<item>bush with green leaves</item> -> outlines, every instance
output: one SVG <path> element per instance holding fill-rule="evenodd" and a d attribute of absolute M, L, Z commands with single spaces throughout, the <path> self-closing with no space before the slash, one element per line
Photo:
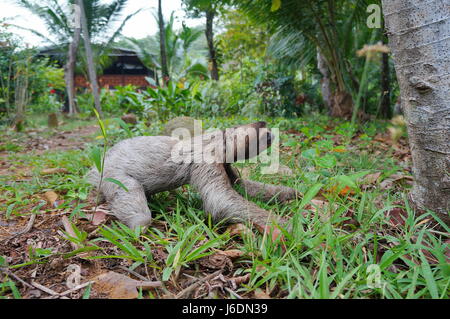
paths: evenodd
<path fill-rule="evenodd" d="M 163 87 L 154 88 L 149 87 L 138 96 L 144 107 L 143 114 L 144 118 L 149 119 L 156 118 L 164 121 L 168 119 L 173 115 L 189 115 L 192 101 L 196 96 L 193 96 L 189 87 L 185 87 L 183 83 L 177 83 L 170 81 Z"/>
<path fill-rule="evenodd" d="M 66 98 L 64 74 L 64 70 L 56 65 L 52 64 L 45 58 L 34 63 L 35 75 L 35 81 L 33 81 L 31 101 L 30 100 L 29 110 L 35 113 L 46 113 L 55 112 L 62 109 Z"/>
<path fill-rule="evenodd" d="M 63 69 L 49 62 L 48 59 L 42 58 L 36 56 L 36 50 L 25 48 L 20 40 L 8 31 L 8 26 L 4 23 L 0 29 L 0 116 L 4 122 L 9 122 L 15 115 L 19 104 L 24 105 L 22 112 L 32 111 L 33 112 L 53 112 L 60 108 L 62 104 L 62 98 L 65 86 Z M 24 92 L 24 97 L 19 91 L 19 89 Z"/>
<path fill-rule="evenodd" d="M 143 110 L 143 106 L 139 102 L 136 96 L 137 87 L 130 84 L 125 86 L 116 86 L 113 90 L 107 89 L 102 89 L 100 99 L 101 97 L 102 111 L 110 113 L 122 113 L 120 114 L 133 113 L 140 114 Z"/>
<path fill-rule="evenodd" d="M 263 67 L 262 69 L 255 79 L 255 89 L 262 99 L 262 102 L 260 106 L 260 113 L 272 116 L 285 116 L 290 117 L 302 114 L 302 111 L 300 104 L 296 100 L 298 94 L 295 87 L 295 77 L 283 71 L 274 71 L 269 67 Z"/>
<path fill-rule="evenodd" d="M 194 101 L 199 102 L 201 97 L 196 90 L 192 89 L 189 83 L 177 82 L 169 81 L 165 87 L 149 87 L 139 92 L 126 87 L 118 90 L 114 93 L 115 97 L 114 103 L 121 101 L 122 105 L 127 105 L 126 111 L 135 113 L 141 116 L 146 122 L 157 120 L 165 121 L 174 116 L 186 115 L 190 115 L 192 106 Z"/>

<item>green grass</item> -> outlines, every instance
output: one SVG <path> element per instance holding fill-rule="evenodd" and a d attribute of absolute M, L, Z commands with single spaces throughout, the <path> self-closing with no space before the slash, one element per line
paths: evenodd
<path fill-rule="evenodd" d="M 70 239 L 82 248 L 66 256 L 72 258 L 81 252 L 96 251 L 93 258 L 130 260 L 132 270 L 141 267 L 156 274 L 162 280 L 176 284 L 182 272 L 188 269 L 199 271 L 198 259 L 220 250 L 237 249 L 243 252 L 243 256 L 234 261 L 232 274 L 236 276 L 250 274 L 250 281 L 239 286 L 235 292 L 242 296 L 250 297 L 259 288 L 275 298 L 448 298 L 450 283 L 450 266 L 446 260 L 448 229 L 444 233 L 430 227 L 424 221 L 432 215 L 416 216 L 406 200 L 409 186 L 401 185 L 385 190 L 376 183 L 367 187 L 364 178 L 368 173 L 381 172 L 381 181 L 396 173 L 407 174 L 403 164 L 396 160 L 389 151 L 375 155 L 373 138 L 377 133 L 385 132 L 386 124 L 378 121 L 359 127 L 321 115 L 307 118 L 291 120 L 275 118 L 267 119 L 270 127 L 279 127 L 282 132 L 281 163 L 292 169 L 292 176 L 262 175 L 258 165 L 251 165 L 250 179 L 294 187 L 306 195 L 302 198 L 284 205 L 256 201 L 261 207 L 291 218 L 292 231 L 285 231 L 285 248 L 279 243 L 259 234 L 230 237 L 224 225 L 212 225 L 202 210 L 200 197 L 191 188 L 158 194 L 150 204 L 154 219 L 165 224 L 164 228 L 152 226 L 145 230 L 133 231 L 119 223 L 102 226 L 94 238 L 87 238 L 87 234 L 77 228 L 77 238 Z M 42 156 L 20 153 L 20 147 L 9 147 L 8 159 L 14 166 L 31 168 L 32 176 L 29 182 L 13 181 L 7 178 L 1 178 L 0 211 L 4 211 L 8 218 L 29 214 L 40 202 L 34 195 L 52 190 L 61 195 L 65 201 L 61 209 L 73 210 L 86 199 L 89 189 L 83 177 L 92 164 L 86 151 L 47 152 Z M 110 144 L 132 135 L 154 134 L 160 127 L 160 122 L 147 129 L 142 124 L 133 129 L 121 127 L 116 120 L 104 121 Z M 407 213 L 405 224 L 396 228 L 391 226 L 384 213 L 395 207 L 402 207 Z M 249 122 L 253 119 L 232 117 L 207 120 L 205 126 L 222 128 Z M 12 278 L 4 276 L 0 285 L 0 295 L 21 297 Z M 39 171 L 49 167 L 64 167 L 70 172 L 66 175 L 39 176 Z M 312 208 L 310 200 L 319 193 L 328 204 L 325 208 Z M 159 261 L 153 256 L 157 248 L 168 254 L 164 262 Z M 47 262 L 52 254 L 33 255 L 36 262 Z M 143 292 L 143 297 L 161 298 L 162 292 Z M 102 139 L 96 139 L 89 147 L 102 147 Z M 71 213 L 74 226 L 79 216 Z M 302 134 L 285 133 L 290 129 Z M 438 261 L 430 262 L 429 253 Z M 350 225 L 346 223 L 351 219 L 357 222 Z M 69 204 L 73 198 L 77 200 L 76 204 Z M 44 214 L 45 210 L 39 209 L 37 213 Z M 239 168 L 248 166 L 239 162 Z M 336 145 L 336 136 L 340 142 Z M 231 294 L 223 296 L 233 298 Z M 341 192 L 350 189 L 348 193 Z"/>

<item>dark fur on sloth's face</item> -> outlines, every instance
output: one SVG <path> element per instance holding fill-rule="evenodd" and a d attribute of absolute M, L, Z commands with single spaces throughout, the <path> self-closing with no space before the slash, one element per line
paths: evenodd
<path fill-rule="evenodd" d="M 242 125 L 222 130 L 215 131 L 198 136 L 180 144 L 176 144 L 174 153 L 175 155 L 175 161 L 188 161 L 214 163 L 212 162 L 223 163 L 231 163 L 252 158 L 258 155 L 266 149 L 270 147 L 273 141 L 274 136 L 266 126 L 266 122 L 257 122 L 250 124 Z M 201 153 L 196 153 L 195 151 L 197 142 L 202 142 Z"/>
<path fill-rule="evenodd" d="M 262 121 L 238 126 L 226 130 L 224 135 L 226 152 L 232 151 L 234 155 L 234 162 L 254 157 L 266 149 L 270 147 L 274 137 L 268 128 L 266 122 Z"/>

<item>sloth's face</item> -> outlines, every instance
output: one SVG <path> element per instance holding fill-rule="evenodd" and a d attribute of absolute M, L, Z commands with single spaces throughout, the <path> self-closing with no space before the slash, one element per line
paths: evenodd
<path fill-rule="evenodd" d="M 234 162 L 240 160 L 248 159 L 256 156 L 263 151 L 271 146 L 274 136 L 266 126 L 266 122 L 257 122 L 255 123 L 243 125 L 228 129 L 225 131 L 227 159 L 233 159 Z M 231 151 L 233 155 L 230 154 Z"/>
<path fill-rule="evenodd" d="M 197 136 L 197 137 L 180 140 L 174 146 L 172 150 L 172 160 L 176 162 L 215 163 L 231 163 L 252 158 L 258 155 L 271 146 L 274 136 L 266 126 L 266 122 L 257 122 L 255 123 L 238 126 L 224 130 L 219 130 Z"/>

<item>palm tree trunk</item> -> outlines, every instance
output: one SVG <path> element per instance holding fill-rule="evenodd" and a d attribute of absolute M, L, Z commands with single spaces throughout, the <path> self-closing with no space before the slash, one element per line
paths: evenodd
<path fill-rule="evenodd" d="M 81 19 L 81 26 L 83 33 L 83 37 L 85 46 L 87 62 L 88 65 L 89 79 L 93 93 L 95 106 L 96 109 L 99 114 L 102 114 L 101 106 L 100 104 L 99 89 L 97 80 L 97 76 L 95 66 L 90 39 L 84 7 L 83 0 L 77 0 L 77 4 L 79 5 L 81 14 L 80 13 Z"/>
<path fill-rule="evenodd" d="M 161 0 L 158 0 L 158 21 L 159 27 L 160 49 L 161 68 L 162 74 L 162 85 L 165 86 L 165 85 L 169 79 L 169 74 L 167 60 L 166 45 L 165 40 L 166 40 L 165 36 L 165 32 L 164 17 L 163 19 Z"/>
<path fill-rule="evenodd" d="M 25 117 L 26 97 L 26 93 L 28 88 L 28 75 L 19 75 L 16 80 L 15 97 L 16 115 L 14 121 L 16 131 L 19 132 L 23 131 L 24 127 Z"/>
<path fill-rule="evenodd" d="M 219 80 L 218 66 L 217 61 L 215 46 L 214 47 L 213 22 L 215 13 L 213 10 L 210 10 L 206 11 L 206 28 L 205 32 L 208 46 L 211 66 L 211 78 L 216 81 Z"/>
<path fill-rule="evenodd" d="M 6 75 L 0 76 L 0 90 L 2 93 L 2 97 L 4 101 L 6 110 L 6 112 L 9 118 L 10 108 L 11 103 L 10 101 L 11 97 L 10 96 L 11 89 L 10 91 L 11 83 L 13 80 L 12 71 L 13 73 L 13 56 L 10 56 L 7 63 L 8 65 L 8 70 L 6 73 Z"/>
<path fill-rule="evenodd" d="M 23 131 L 24 127 L 25 117 L 25 111 L 29 96 L 28 92 L 29 80 L 30 75 L 29 72 L 29 64 L 32 57 L 25 57 L 24 61 L 18 64 L 18 67 L 15 75 L 14 76 L 15 80 L 14 87 L 15 87 L 14 94 L 15 99 L 16 115 L 14 120 L 15 130 L 19 132 Z"/>
<path fill-rule="evenodd" d="M 322 53 L 327 53 L 327 59 L 325 59 L 331 74 L 331 81 L 334 85 L 331 101 L 331 116 L 336 117 L 348 118 L 352 115 L 353 107 L 353 100 L 351 94 L 347 92 L 344 79 L 342 63 L 339 59 L 338 47 L 334 44 L 340 40 L 337 36 L 337 32 L 333 32 L 333 30 L 327 27 L 326 22 L 324 23 L 321 18 L 321 14 L 314 8 L 314 2 L 307 1 L 317 23 L 323 42 L 322 48 Z M 331 21 L 334 18 L 333 11 L 330 16 Z"/>
<path fill-rule="evenodd" d="M 446 1 L 440 0 L 429 1 L 413 0 L 383 0 L 383 11 L 401 94 L 401 101 L 407 125 L 413 163 L 414 184 L 410 196 L 415 208 L 420 212 L 428 209 L 435 212 L 449 225 L 450 197 L 450 113 L 449 92 L 450 82 L 448 62 L 450 58 L 449 40 L 450 18 Z"/>
<path fill-rule="evenodd" d="M 64 68 L 65 72 L 65 77 L 66 89 L 68 98 L 69 106 L 69 114 L 73 114 L 77 113 L 77 108 L 75 98 L 75 85 L 74 80 L 76 61 L 77 53 L 79 45 L 80 37 L 81 34 L 80 21 L 75 21 L 74 35 L 72 41 L 69 46 L 67 63 Z M 75 20 L 80 18 L 75 15 Z"/>

